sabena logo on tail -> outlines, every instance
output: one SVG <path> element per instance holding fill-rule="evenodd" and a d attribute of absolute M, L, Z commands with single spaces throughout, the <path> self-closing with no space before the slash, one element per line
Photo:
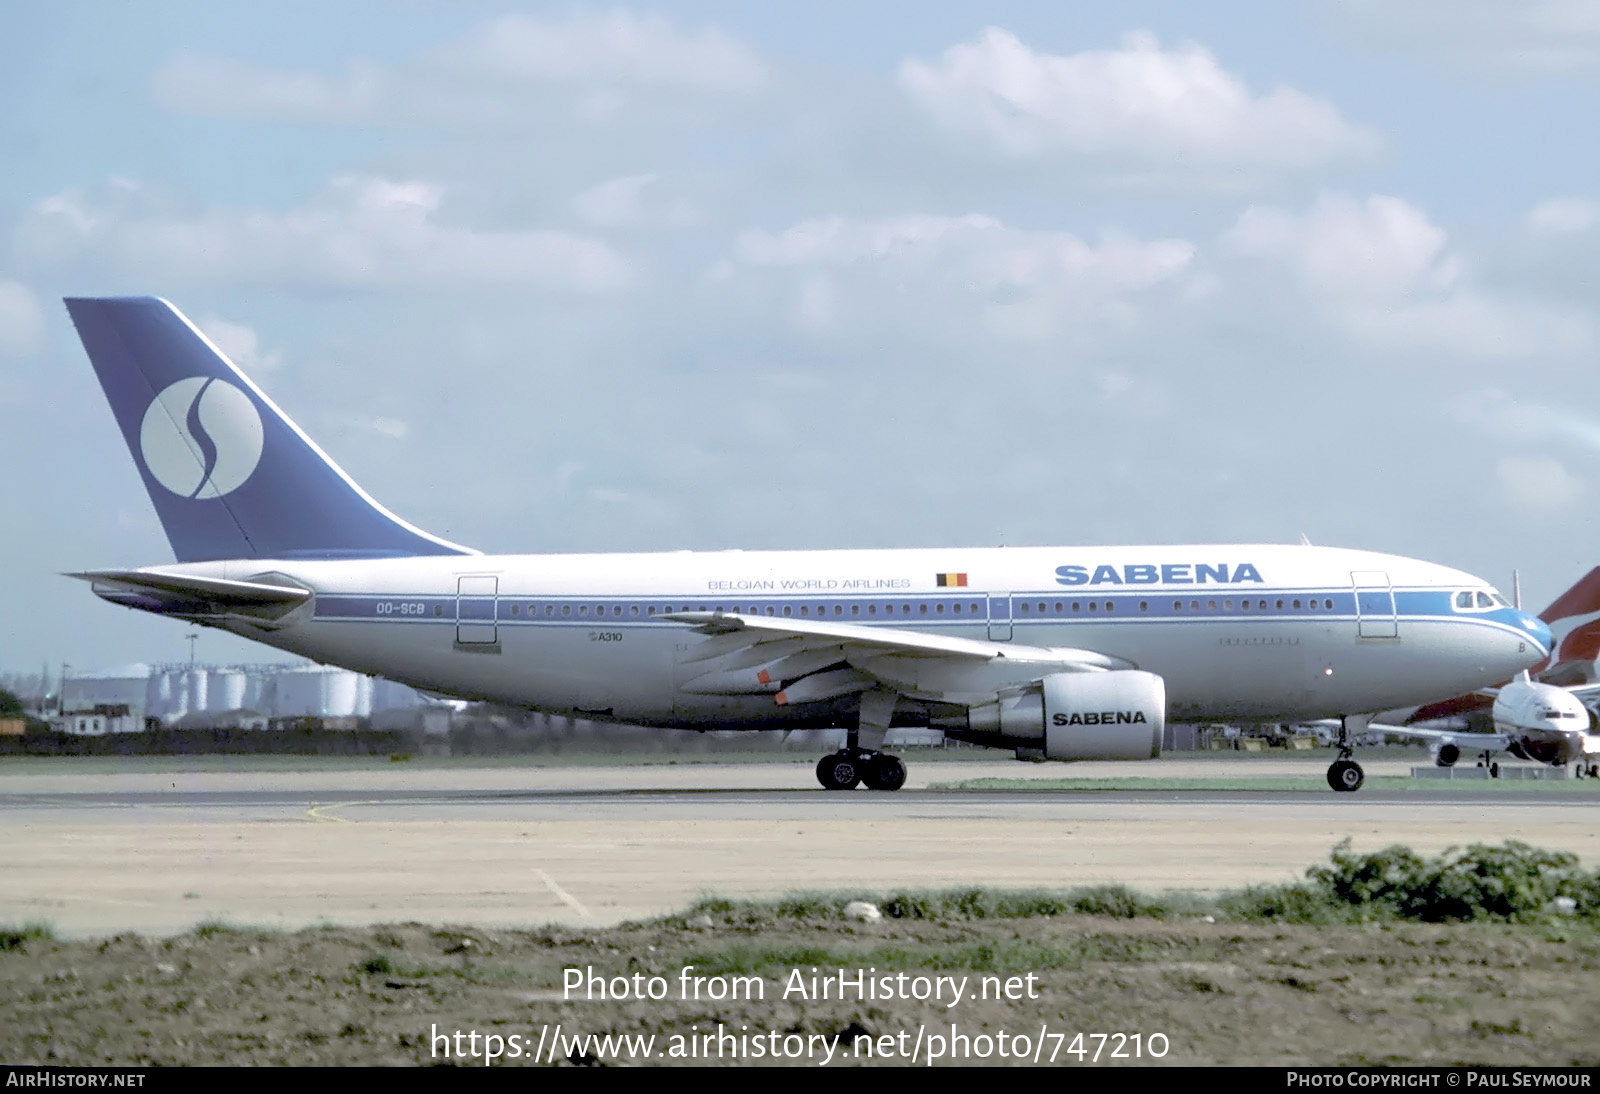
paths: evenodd
<path fill-rule="evenodd" d="M 182 497 L 198 499 L 219 498 L 241 487 L 251 476 L 258 464 L 263 450 L 264 435 L 262 420 L 251 398 L 237 386 L 219 378 L 197 376 L 177 381 L 165 388 L 147 408 L 140 431 L 140 452 L 148 472 L 163 488 Z"/>

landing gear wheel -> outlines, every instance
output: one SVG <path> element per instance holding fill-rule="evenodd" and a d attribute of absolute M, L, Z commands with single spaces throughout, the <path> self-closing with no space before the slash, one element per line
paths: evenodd
<path fill-rule="evenodd" d="M 903 762 L 896 756 L 885 753 L 876 753 L 867 763 L 862 777 L 868 789 L 887 791 L 895 791 L 903 786 L 907 777 L 907 770 Z"/>
<path fill-rule="evenodd" d="M 1500 777 L 1500 770 L 1497 762 L 1489 764 L 1489 776 L 1496 779 Z"/>
<path fill-rule="evenodd" d="M 823 757 L 817 764 L 816 773 L 819 781 L 825 790 L 850 790 L 855 788 L 862 779 L 862 766 L 858 759 L 846 753 L 840 752 Z"/>
<path fill-rule="evenodd" d="M 1343 759 L 1332 762 L 1327 773 L 1327 782 L 1334 791 L 1351 792 L 1358 790 L 1364 783 L 1364 773 L 1359 764 L 1351 760 Z"/>

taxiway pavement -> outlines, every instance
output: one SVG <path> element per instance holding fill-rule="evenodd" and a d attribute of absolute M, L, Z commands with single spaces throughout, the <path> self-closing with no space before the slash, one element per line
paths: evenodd
<path fill-rule="evenodd" d="M 1165 759 L 1157 765 L 915 762 L 906 790 L 893 794 L 816 790 L 810 762 L 557 766 L 305 765 L 304 770 L 192 770 L 181 765 L 53 765 L 0 776 L 0 922 L 44 921 L 64 936 L 181 932 L 207 920 L 272 927 L 412 921 L 500 926 L 603 925 L 678 911 L 699 896 L 766 897 L 789 892 L 963 887 L 1054 888 L 1118 882 L 1145 890 L 1209 891 L 1296 879 L 1345 836 L 1361 851 L 1399 842 L 1429 854 L 1451 845 L 1517 839 L 1600 863 L 1600 794 L 1464 786 L 1413 792 L 1121 790 L 937 791 L 929 785 L 973 778 L 1265 777 L 1322 774 L 1326 753 L 1299 758 Z M 1362 759 L 1370 775 L 1403 774 L 1414 760 Z"/>

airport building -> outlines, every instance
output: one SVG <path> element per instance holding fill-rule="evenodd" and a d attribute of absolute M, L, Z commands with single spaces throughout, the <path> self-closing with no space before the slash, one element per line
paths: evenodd
<path fill-rule="evenodd" d="M 64 710 L 48 720 L 52 730 L 78 736 L 102 736 L 112 733 L 128 733 L 138 731 L 144 727 L 126 704 L 97 704 L 91 707 Z"/>
<path fill-rule="evenodd" d="M 60 718 L 81 716 L 86 732 L 138 731 L 147 727 L 264 729 L 289 720 L 315 719 L 323 728 L 355 728 L 370 723 L 381 723 L 387 728 L 428 729 L 427 711 L 440 705 L 404 685 L 339 668 L 309 664 L 206 665 L 137 663 L 110 670 L 90 673 L 63 672 L 60 684 Z M 116 708 L 126 712 L 103 730 L 90 730 L 95 712 Z M 77 720 L 61 727 L 77 734 Z"/>

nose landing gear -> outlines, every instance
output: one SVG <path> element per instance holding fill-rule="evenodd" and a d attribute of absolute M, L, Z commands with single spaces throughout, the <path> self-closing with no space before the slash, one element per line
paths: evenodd
<path fill-rule="evenodd" d="M 1359 764 L 1350 759 L 1342 759 L 1332 762 L 1327 773 L 1327 782 L 1334 791 L 1351 792 L 1359 789 L 1364 784 L 1364 772 Z"/>
<path fill-rule="evenodd" d="M 1353 747 L 1350 742 L 1348 718 L 1341 716 L 1339 733 L 1336 744 L 1340 757 L 1329 766 L 1327 773 L 1327 782 L 1331 789 L 1341 792 L 1354 792 L 1364 784 L 1364 772 L 1360 765 L 1352 759 Z M 1372 715 L 1357 716 L 1363 728 L 1371 721 Z"/>

